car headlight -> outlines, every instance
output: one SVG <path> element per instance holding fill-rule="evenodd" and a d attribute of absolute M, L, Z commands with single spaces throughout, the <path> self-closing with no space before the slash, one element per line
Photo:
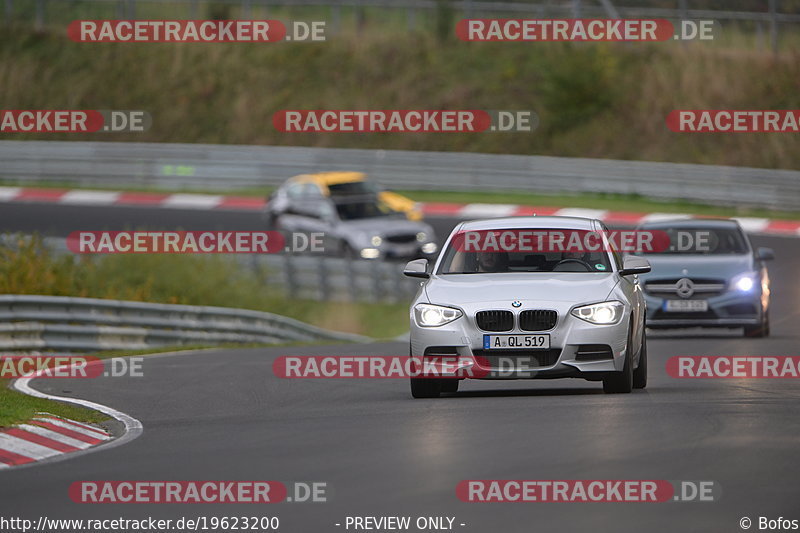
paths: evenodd
<path fill-rule="evenodd" d="M 453 321 L 462 316 L 462 312 L 457 309 L 443 306 L 428 304 L 419 304 L 414 307 L 415 317 L 418 324 L 423 327 L 435 327 L 444 325 Z"/>
<path fill-rule="evenodd" d="M 424 232 L 419 232 L 416 234 L 416 238 L 418 242 L 425 242 L 427 238 L 427 234 Z"/>
<path fill-rule="evenodd" d="M 576 317 L 593 324 L 604 325 L 610 325 L 618 323 L 623 315 L 624 305 L 618 301 L 610 301 L 577 307 L 572 310 L 571 314 Z"/>
<path fill-rule="evenodd" d="M 757 274 L 753 272 L 745 272 L 747 273 L 740 274 L 731 279 L 730 285 L 731 289 L 743 292 L 750 292 L 757 284 Z"/>
<path fill-rule="evenodd" d="M 428 254 L 432 254 L 436 252 L 437 250 L 437 246 L 434 242 L 430 242 L 422 245 L 421 250 L 424 253 Z"/>
<path fill-rule="evenodd" d="M 382 239 L 380 236 L 376 235 L 371 238 L 371 244 L 376 247 L 381 245 L 382 243 Z"/>

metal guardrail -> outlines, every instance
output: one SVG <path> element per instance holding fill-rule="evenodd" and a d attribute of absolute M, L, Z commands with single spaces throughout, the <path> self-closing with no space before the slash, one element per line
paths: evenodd
<path fill-rule="evenodd" d="M 421 282 L 405 277 L 402 273 L 405 263 L 382 261 L 351 260 L 333 257 L 282 254 L 273 256 L 255 256 L 250 260 L 258 270 L 258 274 L 268 286 L 288 297 L 324 301 L 387 303 L 408 303 L 418 289 Z"/>
<path fill-rule="evenodd" d="M 421 282 L 402 276 L 404 262 L 370 261 L 312 254 L 301 255 L 283 254 L 244 254 L 232 256 L 240 266 L 254 272 L 258 278 L 276 294 L 289 298 L 319 301 L 384 303 L 408 303 L 418 289 Z M 75 254 L 66 247 L 66 239 L 55 237 L 43 237 L 43 246 L 56 255 Z M 14 234 L 0 234 L 0 247 L 16 248 L 20 239 L 29 239 L 29 236 Z"/>
<path fill-rule="evenodd" d="M 257 311 L 229 308 L 162 304 L 98 299 L 27 295 L 0 295 L 0 351 L 52 350 L 66 352 L 88 352 L 119 349 L 132 350 L 156 347 L 186 345 L 216 345 L 230 343 L 266 343 L 331 341 L 364 342 L 370 340 L 361 336 L 324 330 L 284 316 Z"/>
<path fill-rule="evenodd" d="M 288 177 L 302 173 L 336 170 L 360 170 L 368 173 L 378 182 L 399 189 L 467 191 L 471 190 L 633 194 L 664 200 L 680 199 L 707 203 L 795 210 L 800 203 L 800 171 L 740 167 L 561 157 L 466 153 L 228 145 L 40 141 L 1 141 L 0 146 L 0 178 L 30 185 L 40 181 L 60 181 L 83 186 L 181 188 L 205 189 L 231 192 L 238 188 L 279 184 Z"/>

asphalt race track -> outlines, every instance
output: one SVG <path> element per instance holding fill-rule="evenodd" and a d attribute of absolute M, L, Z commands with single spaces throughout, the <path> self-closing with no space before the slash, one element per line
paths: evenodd
<path fill-rule="evenodd" d="M 436 400 L 412 400 L 406 380 L 283 380 L 273 376 L 271 364 L 279 355 L 405 355 L 408 347 L 402 342 L 367 345 L 305 346 L 211 351 L 145 358 L 143 377 L 37 381 L 35 387 L 45 392 L 88 399 L 114 407 L 143 421 L 145 434 L 126 445 L 56 463 L 0 472 L 0 515 L 36 519 L 45 512 L 51 518 L 116 518 L 224 516 L 278 516 L 285 532 L 344 531 L 345 516 L 455 516 L 456 532 L 736 532 L 741 517 L 798 518 L 800 429 L 798 380 L 679 380 L 668 377 L 663 367 L 673 355 L 796 355 L 798 345 L 800 241 L 790 238 L 755 236 L 753 245 L 774 247 L 777 260 L 770 265 L 773 293 L 771 338 L 745 340 L 737 330 L 654 332 L 649 336 L 650 380 L 647 389 L 627 395 L 603 395 L 601 384 L 575 380 L 498 382 L 468 382 L 459 393 Z M 319 481 L 328 483 L 328 503 L 281 503 L 273 505 L 78 505 L 69 500 L 67 487 L 78 480 L 237 480 Z M 468 479 L 647 479 L 716 481 L 723 492 L 717 502 L 616 503 L 463 503 L 456 498 L 456 483 Z M 80 229 L 168 228 L 199 229 L 258 229 L 259 215 L 246 213 L 6 204 L 0 206 L 0 230 L 41 231 L 59 236 Z M 432 219 L 442 238 L 452 226 L 452 219 Z"/>

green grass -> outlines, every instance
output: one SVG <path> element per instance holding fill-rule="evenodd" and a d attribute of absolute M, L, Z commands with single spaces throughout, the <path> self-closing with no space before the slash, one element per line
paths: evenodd
<path fill-rule="evenodd" d="M 271 312 L 291 317 L 323 328 L 359 334 L 376 338 L 391 338 L 407 330 L 407 304 L 323 302 L 290 298 L 264 284 L 255 272 L 224 256 L 164 254 L 118 254 L 95 257 L 54 256 L 43 247 L 38 238 L 21 241 L 12 249 L 0 248 L 0 294 L 30 294 L 102 298 L 177 304 L 231 307 Z"/>
<path fill-rule="evenodd" d="M 0 380 L 0 427 L 5 427 L 21 423 L 31 419 L 39 412 L 44 412 L 81 422 L 96 423 L 108 420 L 107 416 L 97 411 L 61 402 L 29 396 L 8 388 L 7 380 Z"/>

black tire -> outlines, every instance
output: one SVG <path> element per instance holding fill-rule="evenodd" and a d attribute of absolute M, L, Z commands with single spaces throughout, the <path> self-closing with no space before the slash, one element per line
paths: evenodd
<path fill-rule="evenodd" d="M 624 366 L 622 372 L 615 372 L 603 379 L 603 389 L 605 393 L 630 393 L 633 388 L 633 376 L 631 347 L 632 345 L 632 323 L 629 327 L 628 340 L 626 350 Z"/>
<path fill-rule="evenodd" d="M 456 393 L 459 387 L 460 379 L 450 378 L 441 379 L 441 392 L 446 393 Z"/>
<path fill-rule="evenodd" d="M 635 371 L 633 373 L 633 389 L 642 389 L 646 388 L 647 382 L 647 348 L 646 333 L 643 329 L 642 336 L 642 341 L 640 349 L 639 364 Z"/>
<path fill-rule="evenodd" d="M 439 379 L 425 378 L 410 378 L 411 393 L 413 398 L 438 398 L 443 390 Z"/>
<path fill-rule="evenodd" d="M 769 336 L 770 332 L 770 323 L 768 310 L 763 313 L 762 324 L 755 326 L 744 326 L 744 336 L 750 338 L 763 338 Z"/>

